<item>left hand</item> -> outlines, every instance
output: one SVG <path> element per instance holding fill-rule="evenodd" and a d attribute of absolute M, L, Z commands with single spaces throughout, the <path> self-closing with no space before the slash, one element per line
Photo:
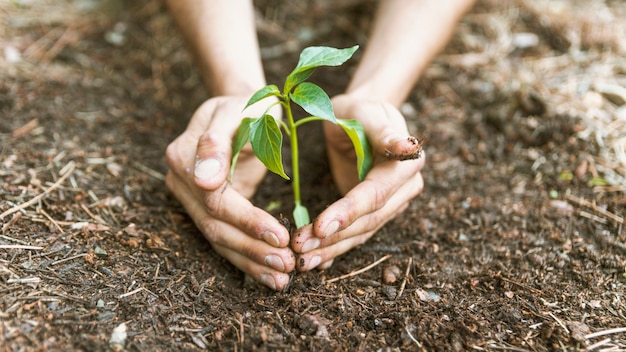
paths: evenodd
<path fill-rule="evenodd" d="M 250 95 L 246 94 L 241 96 L 225 96 L 213 97 L 200 106 L 193 115 L 186 130 L 168 146 L 166 154 L 170 170 L 165 178 L 167 186 L 180 202 L 216 252 L 251 277 L 278 292 L 288 286 L 291 272 L 295 266 L 295 257 L 288 245 L 290 240 L 288 230 L 273 216 L 249 201 L 265 174 L 266 168 L 255 156 L 249 145 L 241 151 L 232 183 L 227 180 L 231 163 L 232 139 L 243 117 L 242 110 Z M 265 110 L 265 106 L 261 104 L 246 111 L 256 117 Z"/>
<path fill-rule="evenodd" d="M 423 152 L 418 159 L 401 161 L 391 160 L 385 155 L 387 150 L 398 156 L 415 153 L 418 147 L 410 137 L 405 120 L 397 108 L 385 102 L 366 100 L 346 95 L 341 95 L 332 99 L 334 111 L 338 118 L 359 120 L 364 128 L 374 154 L 374 165 L 363 181 L 359 182 L 356 167 L 356 158 L 351 141 L 340 127 L 326 122 L 324 128 L 330 165 L 335 183 L 344 197 L 333 203 L 315 219 L 313 223 L 300 228 L 291 240 L 294 251 L 300 254 L 296 264 L 299 271 L 311 270 L 316 267 L 323 269 L 331 267 L 334 258 L 363 243 L 385 224 L 406 209 L 411 200 L 423 190 L 424 184 L 420 171 L 424 165 L 425 157 Z"/>

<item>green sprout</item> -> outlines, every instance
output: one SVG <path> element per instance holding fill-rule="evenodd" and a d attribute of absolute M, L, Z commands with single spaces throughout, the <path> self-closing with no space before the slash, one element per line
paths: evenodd
<path fill-rule="evenodd" d="M 311 82 L 305 82 L 318 66 L 339 66 L 352 57 L 358 46 L 342 49 L 319 46 L 305 48 L 301 53 L 295 69 L 287 76 L 282 93 L 276 85 L 268 85 L 254 93 L 245 106 L 244 110 L 253 104 L 267 98 L 277 98 L 276 102 L 270 105 L 260 117 L 247 117 L 242 120 L 233 141 L 230 175 L 231 179 L 241 150 L 249 140 L 256 157 L 270 170 L 287 180 L 291 180 L 284 170 L 281 151 L 283 139 L 282 128 L 290 141 L 292 160 L 294 206 L 293 215 L 297 229 L 311 222 L 307 208 L 302 205 L 300 193 L 300 178 L 297 128 L 308 122 L 323 120 L 340 126 L 351 140 L 356 154 L 359 179 L 363 179 L 372 166 L 372 152 L 361 124 L 356 120 L 336 119 L 330 99 L 323 89 Z M 269 110 L 276 105 L 281 105 L 285 112 L 286 121 L 278 120 L 269 114 Z M 292 112 L 292 103 L 298 105 L 311 115 L 296 121 Z"/>

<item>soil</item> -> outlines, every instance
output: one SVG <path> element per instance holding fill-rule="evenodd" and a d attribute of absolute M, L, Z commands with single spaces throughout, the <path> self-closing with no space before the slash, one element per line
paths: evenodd
<path fill-rule="evenodd" d="M 287 291 L 277 293 L 248 281 L 234 266 L 217 256 L 164 185 L 164 148 L 183 130 L 192 112 L 207 96 L 187 50 L 161 1 L 101 2 L 7 2 L 1 5 L 0 115 L 0 351 L 116 350 L 337 351 L 471 350 L 484 351 L 626 350 L 626 230 L 625 95 L 615 88 L 626 87 L 625 3 L 620 1 L 480 1 L 462 21 L 449 45 L 428 69 L 402 109 L 415 137 L 426 135 L 425 191 L 370 241 L 337 259 L 330 270 L 295 273 Z M 259 33 L 269 82 L 279 82 L 295 65 L 300 48 L 315 44 L 342 47 L 365 43 L 375 3 L 368 1 L 267 2 L 256 2 Z M 304 199 L 314 216 L 338 197 L 331 181 L 320 134 L 311 133 L 304 140 Z M 277 215 L 290 214 L 291 186 L 276 175 L 268 175 L 253 202 Z M 340 69 L 319 69 L 312 78 L 332 94 L 342 92 L 357 60 Z"/>

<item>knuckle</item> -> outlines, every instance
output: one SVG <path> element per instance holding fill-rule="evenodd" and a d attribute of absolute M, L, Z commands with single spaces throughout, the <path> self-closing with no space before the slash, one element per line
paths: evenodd
<path fill-rule="evenodd" d="M 258 220 L 259 218 L 254 214 L 250 214 L 250 216 L 243 217 L 239 222 L 238 225 L 245 232 L 249 234 L 253 234 L 256 238 L 261 238 L 260 234 L 261 232 L 260 225 L 259 227 Z"/>
<path fill-rule="evenodd" d="M 207 217 L 199 222 L 198 226 L 206 239 L 212 244 L 221 244 L 220 238 L 219 234 L 220 234 L 217 224 L 214 220 Z"/>
<path fill-rule="evenodd" d="M 376 212 L 368 217 L 367 222 L 365 226 L 365 228 L 368 232 L 372 231 L 376 231 L 378 228 L 382 227 L 382 225 L 390 219 L 386 218 L 382 216 L 381 212 Z M 368 237 L 361 235 L 359 239 L 363 241 L 362 243 L 366 241 Z"/>
<path fill-rule="evenodd" d="M 388 188 L 384 185 L 376 184 L 374 184 L 372 188 L 373 195 L 372 200 L 373 198 L 373 208 L 376 210 L 383 208 L 386 204 L 388 200 L 389 196 Z"/>
<path fill-rule="evenodd" d="M 252 258 L 256 260 L 257 260 L 259 256 L 257 255 L 258 249 L 259 247 L 254 243 L 257 241 L 245 241 L 245 242 L 241 244 L 239 249 L 238 252 L 244 256 L 248 258 Z"/>
<path fill-rule="evenodd" d="M 221 210 L 222 200 L 221 194 L 218 190 L 217 192 L 206 192 L 204 199 L 204 205 L 207 212 L 213 216 L 219 215 Z"/>
<path fill-rule="evenodd" d="M 174 168 L 178 163 L 180 159 L 178 152 L 178 143 L 176 139 L 174 142 L 170 143 L 166 149 L 165 155 L 167 164 L 170 168 Z"/>

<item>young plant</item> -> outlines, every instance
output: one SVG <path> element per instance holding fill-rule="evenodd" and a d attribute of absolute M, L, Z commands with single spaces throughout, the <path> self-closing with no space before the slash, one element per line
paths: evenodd
<path fill-rule="evenodd" d="M 260 117 L 247 117 L 243 119 L 233 141 L 231 171 L 231 179 L 239 153 L 249 140 L 256 156 L 269 170 L 290 181 L 284 170 L 281 151 L 283 139 L 282 128 L 290 141 L 292 160 L 294 206 L 293 217 L 298 228 L 311 222 L 307 208 L 302 205 L 300 193 L 300 180 L 299 157 L 297 128 L 312 121 L 323 120 L 338 125 L 346 132 L 354 147 L 357 159 L 358 176 L 362 180 L 370 169 L 372 162 L 371 148 L 366 138 L 362 125 L 356 120 L 337 119 L 334 114 L 330 98 L 318 85 L 306 81 L 319 66 L 339 66 L 352 57 L 358 46 L 342 49 L 318 46 L 305 48 L 301 53 L 297 66 L 286 78 L 282 91 L 275 85 L 271 84 L 254 93 L 244 109 L 266 98 L 277 98 L 276 102 L 270 105 Z M 278 103 L 285 111 L 286 121 L 278 120 L 269 114 L 269 110 Z M 292 104 L 297 104 L 311 115 L 295 121 L 292 110 Z"/>

